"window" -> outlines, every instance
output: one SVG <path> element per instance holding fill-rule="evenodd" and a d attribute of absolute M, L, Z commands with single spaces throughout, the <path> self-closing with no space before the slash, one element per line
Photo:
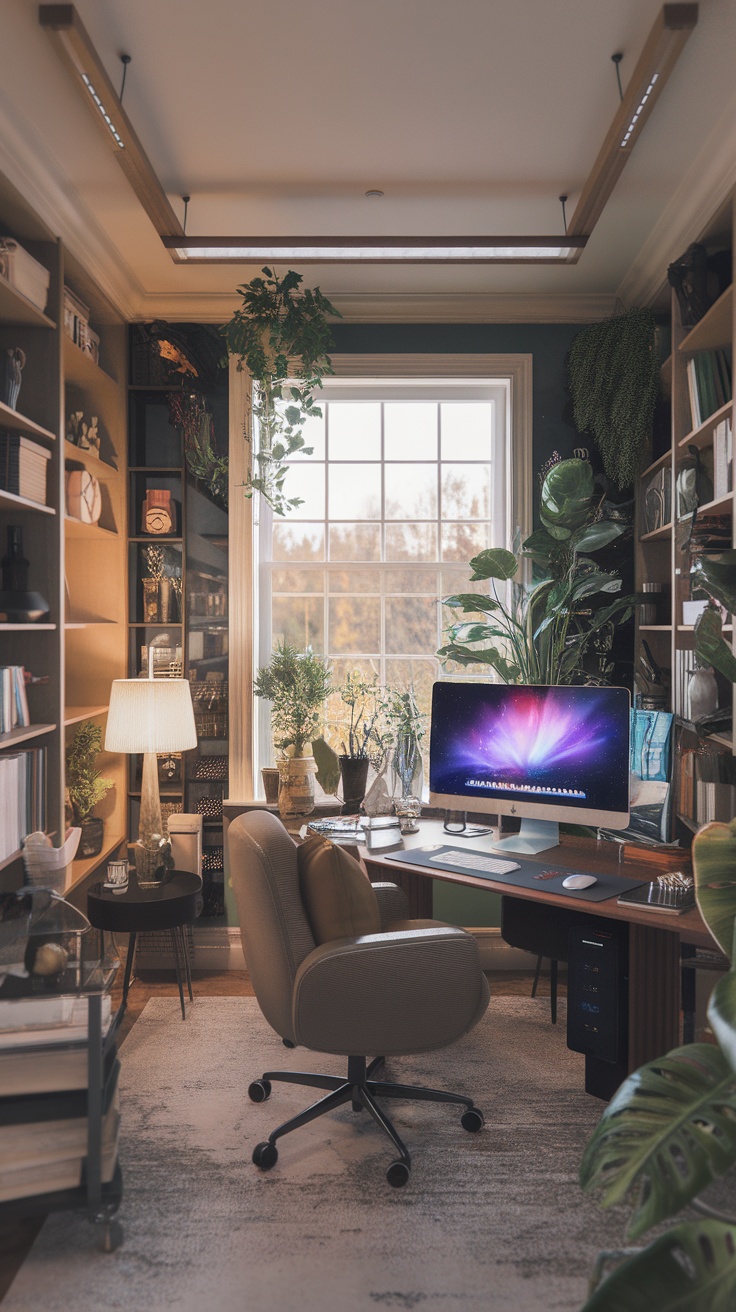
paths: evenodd
<path fill-rule="evenodd" d="M 489 546 L 506 546 L 513 530 L 509 449 L 511 381 L 507 378 L 389 378 L 333 378 L 326 382 L 320 402 L 324 417 L 304 431 L 312 456 L 295 458 L 288 474 L 287 495 L 302 497 L 303 505 L 282 520 L 261 504 L 256 513 L 258 616 L 254 661 L 256 668 L 267 663 L 274 644 L 284 640 L 301 649 L 307 646 L 329 658 L 336 684 L 355 668 L 389 686 L 402 689 L 412 686 L 422 709 L 429 711 L 432 684 L 441 672 L 435 653 L 450 617 L 439 601 L 449 593 L 470 590 L 469 558 Z M 255 770 L 268 763 L 271 752 L 268 707 L 256 705 Z"/>

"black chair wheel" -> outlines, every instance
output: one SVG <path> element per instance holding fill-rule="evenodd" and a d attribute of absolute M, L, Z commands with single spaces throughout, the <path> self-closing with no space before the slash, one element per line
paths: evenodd
<path fill-rule="evenodd" d="M 267 1100 L 271 1093 L 271 1085 L 270 1081 L 264 1079 L 255 1081 L 250 1084 L 248 1090 L 248 1095 L 251 1101 L 255 1103 L 261 1103 Z"/>
<path fill-rule="evenodd" d="M 252 1159 L 253 1163 L 262 1170 L 267 1170 L 274 1166 L 278 1159 L 278 1153 L 275 1145 L 267 1140 L 258 1144 L 253 1150 Z"/>
<path fill-rule="evenodd" d="M 470 1133 L 475 1133 L 481 1130 L 484 1125 L 484 1117 L 482 1111 L 476 1108 L 472 1108 L 465 1111 L 461 1118 L 461 1124 L 463 1129 Z"/>
<path fill-rule="evenodd" d="M 403 1187 L 408 1182 L 410 1174 L 410 1167 L 404 1162 L 398 1159 L 390 1165 L 386 1173 L 386 1177 L 387 1181 L 392 1187 L 397 1188 Z"/>

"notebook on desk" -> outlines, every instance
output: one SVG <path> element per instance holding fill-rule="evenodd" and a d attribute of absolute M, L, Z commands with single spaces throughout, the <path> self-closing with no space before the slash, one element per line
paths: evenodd
<path fill-rule="evenodd" d="M 471 848 L 459 848 L 446 844 L 433 844 L 387 855 L 385 860 L 420 866 L 427 872 L 435 871 L 438 877 L 447 871 L 476 878 L 483 878 L 513 887 L 520 887 L 540 892 L 549 892 L 576 900 L 596 903 L 619 897 L 622 893 L 641 886 L 645 880 L 584 870 L 574 871 L 551 862 L 532 862 L 521 857 L 512 861 L 513 854 L 503 855 Z M 584 889 L 565 889 L 562 881 L 573 873 L 595 874 L 596 883 Z M 484 864 L 492 862 L 495 868 L 483 869 Z"/>

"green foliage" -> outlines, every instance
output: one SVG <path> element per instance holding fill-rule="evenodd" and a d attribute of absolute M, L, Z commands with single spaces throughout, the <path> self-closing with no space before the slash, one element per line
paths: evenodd
<path fill-rule="evenodd" d="M 607 477 L 619 490 L 630 487 L 644 465 L 651 443 L 654 412 L 658 387 L 658 365 L 655 349 L 655 321 L 651 310 L 634 308 L 620 315 L 585 328 L 574 339 L 568 357 L 568 373 L 575 423 L 580 432 L 591 434 L 599 447 Z"/>
<path fill-rule="evenodd" d="M 340 768 L 338 756 L 324 738 L 320 737 L 312 740 L 313 755 L 317 767 L 316 778 L 326 795 L 331 796 L 335 794 L 340 780 Z"/>
<path fill-rule="evenodd" d="M 589 606 L 592 596 L 619 593 L 622 582 L 617 575 L 601 571 L 589 555 L 624 534 L 627 524 L 606 517 L 608 508 L 602 493 L 596 491 L 589 462 L 572 458 L 553 467 L 546 476 L 541 493 L 540 526 L 523 544 L 520 555 L 501 549 L 486 550 L 471 560 L 472 581 L 490 580 L 490 593 L 455 594 L 444 599 L 445 606 L 476 619 L 452 623 L 448 631 L 449 642 L 438 651 L 440 658 L 467 666 L 486 664 L 495 670 L 504 682 L 541 684 L 604 683 L 612 667 L 604 664 L 596 676 L 585 671 L 584 664 L 591 643 L 612 621 L 623 622 L 631 615 L 635 598 L 627 595 L 594 610 Z M 496 582 L 512 580 L 524 559 L 531 561 L 543 577 L 530 586 L 513 582 L 509 601 L 497 591 Z"/>
<path fill-rule="evenodd" d="M 269 666 L 260 669 L 254 684 L 254 691 L 256 695 L 272 702 L 272 724 L 275 747 L 285 753 L 291 747 L 295 756 L 302 755 L 306 744 L 311 743 L 316 736 L 322 718 L 319 713 L 330 691 L 330 674 L 323 661 L 309 649 L 303 653 L 285 643 L 275 649 Z"/>
<path fill-rule="evenodd" d="M 78 727 L 66 754 L 66 785 L 76 820 L 80 821 L 89 817 L 95 807 L 107 794 L 114 785 L 113 780 L 102 777 L 96 766 L 96 759 L 102 745 L 102 729 L 90 721 L 85 721 Z"/>
<path fill-rule="evenodd" d="M 238 369 L 247 368 L 256 386 L 253 413 L 260 438 L 246 486 L 248 496 L 257 490 L 279 515 L 301 504 L 298 498 L 287 500 L 283 489 L 288 467 L 285 462 L 297 452 L 309 455 L 301 429 L 310 417 L 322 417 L 312 395 L 324 376 L 334 373 L 328 353 L 332 342 L 326 316 L 341 317 L 319 289 L 301 288 L 302 276 L 290 269 L 281 280 L 270 268 L 264 268 L 260 276 L 237 288 L 243 303 L 223 330 L 229 352 L 238 357 Z"/>
<path fill-rule="evenodd" d="M 645 1065 L 627 1079 L 608 1106 L 587 1147 L 581 1167 L 581 1184 L 585 1190 L 602 1189 L 604 1207 L 629 1199 L 635 1206 L 628 1233 L 635 1238 L 696 1200 L 700 1192 L 736 1164 L 736 972 L 733 949 L 736 914 L 736 820 L 727 825 L 716 823 L 705 826 L 694 838 L 692 853 L 698 907 L 712 934 L 733 964 L 713 989 L 707 1015 L 718 1044 L 689 1044 Z M 736 1226 L 711 1221 L 679 1225 L 618 1268 L 592 1295 L 582 1312 L 730 1312 L 736 1304 Z"/>
<path fill-rule="evenodd" d="M 384 716 L 387 727 L 395 740 L 404 735 L 412 735 L 419 743 L 423 737 L 425 732 L 424 716 L 420 711 L 415 698 L 413 687 L 406 691 L 387 689 L 387 697 Z"/>
<path fill-rule="evenodd" d="M 714 1220 L 701 1220 L 680 1225 L 661 1236 L 639 1254 L 625 1262 L 612 1273 L 585 1304 L 582 1312 L 733 1312 L 736 1301 L 736 1232 L 733 1227 Z"/>
<path fill-rule="evenodd" d="M 729 550 L 721 553 L 719 557 L 699 557 L 694 560 L 690 572 L 694 587 L 706 592 L 713 603 L 719 603 L 732 613 L 736 612 L 736 550 Z M 710 604 L 698 618 L 695 626 L 694 639 L 695 652 L 700 664 L 713 666 L 729 680 L 736 683 L 736 659 L 729 644 L 723 639 L 721 613 L 715 604 Z"/>
<path fill-rule="evenodd" d="M 386 749 L 391 740 L 391 733 L 385 729 L 385 715 L 388 699 L 386 690 L 381 687 L 375 677 L 369 681 L 357 671 L 348 674 L 345 681 L 337 690 L 341 701 L 349 711 L 346 740 L 342 743 L 343 754 L 355 758 L 369 757 L 375 765 L 383 760 Z"/>

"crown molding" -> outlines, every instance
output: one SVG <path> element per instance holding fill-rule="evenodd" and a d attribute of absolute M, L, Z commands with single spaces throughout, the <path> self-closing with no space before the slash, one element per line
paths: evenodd
<path fill-rule="evenodd" d="M 466 293 L 361 293 L 327 293 L 346 323 L 581 323 L 594 322 L 613 315 L 617 297 L 612 294 L 577 294 L 573 295 Z M 139 300 L 136 317 L 142 320 L 157 318 L 175 321 L 213 322 L 229 318 L 239 302 L 236 294 L 196 294 L 183 293 L 149 293 Z"/>
<path fill-rule="evenodd" d="M 36 135 L 18 116 L 11 113 L 7 104 L 0 94 L 0 168 L 46 225 L 86 270 L 116 310 L 126 319 L 134 318 L 145 293 L 134 273 L 121 257 L 85 204 L 59 171 L 56 161 Z"/>
<path fill-rule="evenodd" d="M 708 223 L 736 186 L 736 96 L 733 96 L 718 122 L 706 139 L 692 166 L 684 177 L 619 287 L 618 296 L 625 306 L 651 304 L 667 284 L 667 266 L 681 254 L 690 244 L 701 236 Z"/>

